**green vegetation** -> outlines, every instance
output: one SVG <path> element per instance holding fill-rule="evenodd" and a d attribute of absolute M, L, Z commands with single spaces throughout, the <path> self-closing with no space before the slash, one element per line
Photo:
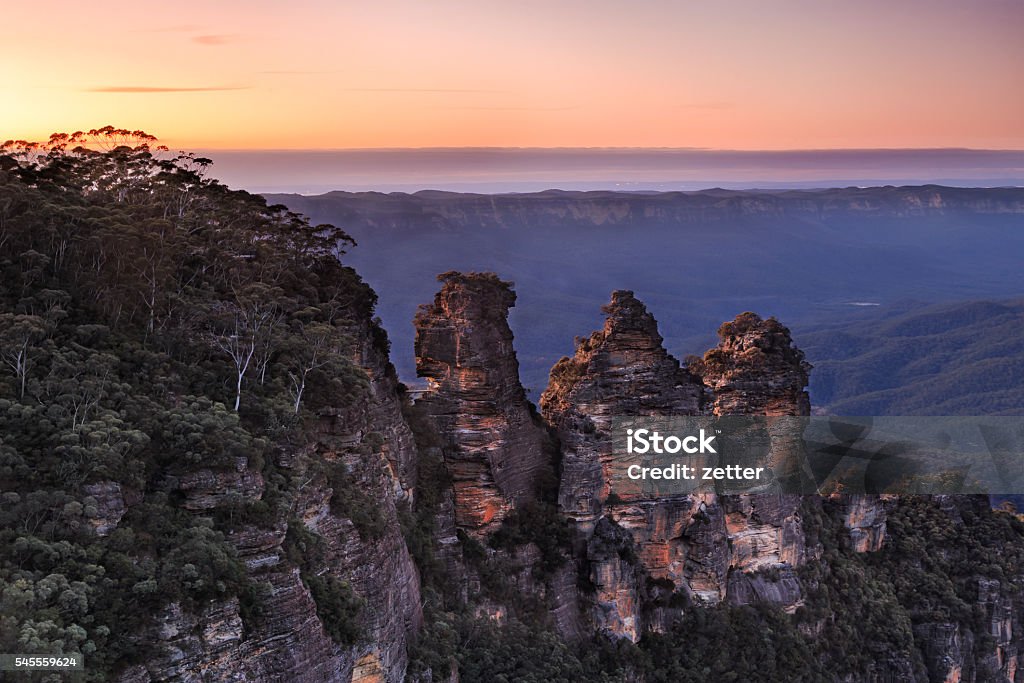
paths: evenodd
<path fill-rule="evenodd" d="M 837 415 L 1024 415 L 1024 303 L 980 301 L 902 311 L 888 316 L 868 316 L 856 323 L 811 326 L 797 331 L 798 341 L 815 367 L 810 388 L 814 403 Z"/>
<path fill-rule="evenodd" d="M 520 546 L 532 543 L 540 550 L 540 560 L 535 568 L 538 578 L 545 579 L 550 577 L 567 562 L 567 550 L 570 546 L 571 532 L 567 521 L 558 511 L 555 505 L 539 502 L 530 502 L 512 511 L 503 521 L 501 525 L 489 538 L 488 542 L 491 547 L 511 552 Z"/>
<path fill-rule="evenodd" d="M 311 226 L 304 218 L 247 193 L 230 190 L 206 175 L 209 159 L 171 154 L 146 133 L 109 128 L 53 137 L 44 145 L 9 141 L 0 153 L 0 652 L 86 653 L 89 677 L 101 681 L 142 654 L 151 618 L 172 602 L 196 610 L 213 600 L 238 597 L 247 629 L 261 618 L 265 587 L 251 582 L 224 533 L 247 524 L 265 525 L 284 516 L 290 483 L 273 465 L 271 453 L 280 446 L 299 448 L 310 440 L 315 410 L 358 405 L 368 387 L 364 373 L 351 362 L 351 336 L 368 325 L 376 299 L 370 289 L 337 259 L 351 239 L 333 226 Z M 229 494 L 212 509 L 186 510 L 189 493 L 176 487 L 181 477 L 199 469 L 231 473 L 242 467 L 262 473 L 266 489 L 260 501 Z M 339 642 L 353 642 L 359 604 L 346 585 L 296 556 L 330 633 Z M 363 533 L 373 528 L 376 508 L 355 495 L 351 486 L 341 504 Z"/>
<path fill-rule="evenodd" d="M 456 665 L 460 681 L 499 681 L 503 683 L 575 683 L 579 681 L 602 683 L 625 680 L 625 672 L 636 670 L 635 663 L 642 661 L 641 653 L 631 643 L 616 643 L 600 637 L 580 644 L 568 644 L 549 628 L 512 618 L 500 624 L 490 619 L 482 619 L 459 613 L 436 614 L 413 651 L 409 670 L 414 674 L 430 669 L 445 675 Z"/>
<path fill-rule="evenodd" d="M 857 553 L 849 546 L 848 533 L 828 501 L 808 496 L 801 510 L 809 548 L 821 547 L 822 556 L 797 570 L 805 591 L 805 603 L 791 616 L 772 604 L 699 608 L 673 593 L 667 605 L 681 608 L 678 619 L 666 633 L 648 633 L 638 644 L 595 637 L 579 643 L 566 643 L 546 621 L 521 610 L 499 622 L 464 609 L 432 612 L 412 656 L 412 671 L 447 672 L 455 662 L 462 681 L 475 683 L 493 680 L 698 681 L 804 681 L 861 680 L 876 672 L 927 680 L 930 675 L 915 628 L 950 622 L 976 637 L 973 664 L 983 679 L 994 642 L 989 634 L 991 614 L 980 600 L 981 582 L 998 580 L 1017 600 L 1024 587 L 1024 524 L 1016 515 L 990 510 L 983 498 L 943 498 L 906 496 L 889 513 L 889 541 L 876 553 Z M 612 554 L 623 551 L 614 526 L 607 525 L 596 538 L 594 551 Z M 467 538 L 464 552 L 468 563 L 474 567 L 487 560 L 486 546 Z M 512 539 L 518 523 L 498 533 Z M 668 589 L 667 581 L 650 580 L 649 584 Z M 507 541 L 489 541 L 500 547 Z"/>
<path fill-rule="evenodd" d="M 358 621 L 358 616 L 363 607 L 363 601 L 356 597 L 347 583 L 329 574 L 316 574 L 317 567 L 324 567 L 323 542 L 320 536 L 312 532 L 299 520 L 291 520 L 288 526 L 284 547 L 287 559 L 300 568 L 300 576 L 308 588 L 317 608 L 317 613 L 331 638 L 338 644 L 349 645 L 358 641 L 362 634 Z"/>

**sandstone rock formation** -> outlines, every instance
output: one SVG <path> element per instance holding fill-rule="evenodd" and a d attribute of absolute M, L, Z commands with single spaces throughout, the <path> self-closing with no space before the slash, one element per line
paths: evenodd
<path fill-rule="evenodd" d="M 812 595 L 800 579 L 799 566 L 819 559 L 822 547 L 809 540 L 802 514 L 812 509 L 845 526 L 855 552 L 878 552 L 886 541 L 886 516 L 900 502 L 894 498 L 836 495 L 810 509 L 800 496 L 767 492 L 725 495 L 709 491 L 657 498 L 613 491 L 607 472 L 613 416 L 808 415 L 807 364 L 782 324 L 747 312 L 721 327 L 718 347 L 683 366 L 665 350 L 654 318 L 630 291 L 613 292 L 604 328 L 577 342 L 575 355 L 555 365 L 540 405 L 562 451 L 556 501 L 574 533 L 565 564 L 543 577 L 536 571 L 543 554 L 533 541 L 495 550 L 485 543 L 510 512 L 555 494 L 544 489 L 552 473 L 551 439 L 522 390 L 507 315 L 516 298 L 508 284 L 491 275 L 446 273 L 436 300 L 417 315 L 417 361 L 430 386 L 415 408 L 423 409 L 452 482 L 435 511 L 434 541 L 460 596 L 480 616 L 501 620 L 517 612 L 516 600 L 547 610 L 552 624 L 568 639 L 586 638 L 595 631 L 637 642 L 646 632 L 667 631 L 684 611 L 701 606 L 771 603 L 793 614 Z M 238 598 L 210 603 L 198 611 L 173 602 L 157 615 L 153 631 L 139 636 L 159 653 L 122 673 L 121 682 L 258 680 L 394 682 L 406 677 L 408 648 L 422 622 L 419 577 L 398 523 L 398 508 L 418 500 L 417 475 L 424 456 L 403 413 L 397 380 L 372 325 L 353 330 L 355 362 L 366 374 L 369 386 L 363 399 L 320 411 L 317 443 L 274 453 L 274 468 L 284 480 L 301 483 L 277 501 L 273 523 L 235 527 L 229 537 L 263 597 L 264 615 L 246 625 Z M 977 587 L 974 628 L 936 613 L 914 621 L 913 638 L 921 656 L 899 653 L 871 662 L 862 680 L 1020 681 L 1024 604 L 1011 583 L 979 574 L 968 579 Z M 240 461 L 225 471 L 199 469 L 175 479 L 185 509 L 202 516 L 229 498 L 267 496 L 273 482 Z M 357 643 L 334 642 L 309 586 L 310 575 L 342 581 L 362 603 Z M 481 588 L 481 573 L 463 563 L 470 542 L 501 560 L 514 599 L 492 600 Z M 131 493 L 99 483 L 90 492 L 97 505 L 92 521 L 98 535 L 111 533 L 130 504 Z M 317 547 L 298 567 L 291 545 L 297 528 L 316 539 Z M 345 497 L 365 496 L 375 513 L 367 521 L 346 512 Z M 941 502 L 952 519 L 975 503 L 951 498 Z M 451 671 L 431 672 L 426 680 L 458 679 L 454 663 Z"/>
<path fill-rule="evenodd" d="M 894 501 L 895 496 L 887 495 L 883 496 L 863 494 L 837 495 L 832 496 L 840 511 L 844 526 L 848 529 L 852 547 L 857 552 L 874 552 L 880 550 L 885 539 L 886 523 L 886 504 Z"/>
<path fill-rule="evenodd" d="M 551 455 L 546 431 L 535 415 L 519 379 L 518 365 L 507 320 L 508 311 L 516 300 L 510 284 L 491 274 L 449 272 L 438 277 L 443 284 L 432 305 L 423 306 L 415 318 L 417 373 L 428 381 L 428 390 L 420 400 L 446 442 L 445 463 L 452 479 L 455 521 L 460 528 L 477 535 L 493 530 L 514 506 L 536 498 L 546 481 L 551 479 Z"/>
<path fill-rule="evenodd" d="M 713 410 L 716 415 L 757 415 L 778 416 L 810 414 L 810 403 L 806 388 L 810 366 L 805 360 L 803 353 L 792 344 L 789 330 L 772 317 L 764 321 L 754 313 L 747 312 L 739 315 L 734 321 L 723 324 L 719 329 L 720 344 L 706 353 L 700 365 L 699 373 L 713 393 Z"/>
<path fill-rule="evenodd" d="M 810 367 L 801 351 L 793 345 L 789 330 L 773 318 L 765 320 L 747 311 L 719 328 L 720 343 L 695 364 L 695 370 L 712 393 L 712 411 L 717 415 L 805 416 L 810 414 L 810 402 L 806 389 Z M 753 598 L 777 601 L 789 610 L 795 608 L 801 600 L 799 585 L 791 574 L 791 569 L 804 563 L 808 554 L 799 513 L 802 500 L 799 495 L 772 493 L 757 494 L 748 493 L 705 501 L 710 511 L 721 505 L 729 553 L 725 568 L 719 565 L 718 572 L 732 578 L 717 583 L 720 600 L 728 597 L 730 602 L 741 603 Z M 737 574 L 771 569 L 772 579 L 762 577 L 753 581 Z M 787 449 L 787 435 L 773 436 L 772 451 Z M 703 597 L 715 601 L 709 584 Z M 729 595 L 729 588 L 737 592 Z"/>
<path fill-rule="evenodd" d="M 581 565 L 595 588 L 591 613 L 597 628 L 635 641 L 645 629 L 662 629 L 673 617 L 661 600 L 652 611 L 650 585 L 679 596 L 674 604 L 731 602 L 772 601 L 791 609 L 800 603 L 800 586 L 790 569 L 805 561 L 806 551 L 798 513 L 800 496 L 769 494 L 720 496 L 712 492 L 652 499 L 611 492 L 607 465 L 612 456 L 611 421 L 614 416 L 681 416 L 702 414 L 805 415 L 810 411 L 805 387 L 809 367 L 781 324 L 746 313 L 721 328 L 722 343 L 691 369 L 684 367 L 664 349 L 655 319 L 630 291 L 616 291 L 604 310 L 608 317 L 603 329 L 578 342 L 574 358 L 564 358 L 553 367 L 549 386 L 540 400 L 544 416 L 556 429 L 562 448 L 562 472 L 559 494 L 560 509 L 573 521 L 580 539 Z M 774 578 L 749 578 L 748 573 L 772 569 Z M 610 553 L 608 539 L 615 539 L 614 547 L 630 549 Z"/>
<path fill-rule="evenodd" d="M 578 339 L 574 357 L 561 359 L 552 369 L 549 386 L 539 400 L 544 416 L 556 429 L 562 444 L 562 469 L 558 502 L 564 515 L 575 521 L 582 532 L 590 533 L 601 516 L 609 492 L 607 466 L 612 449 L 610 433 L 613 416 L 698 415 L 705 401 L 702 383 L 665 350 L 654 318 L 631 291 L 615 291 L 604 310 L 608 317 L 603 329 L 584 339 Z"/>

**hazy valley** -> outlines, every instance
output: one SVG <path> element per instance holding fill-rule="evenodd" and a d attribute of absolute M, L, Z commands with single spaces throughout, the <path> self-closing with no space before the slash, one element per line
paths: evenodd
<path fill-rule="evenodd" d="M 267 198 L 308 214 L 314 221 L 343 225 L 359 243 L 347 257 L 381 296 L 378 312 L 394 343 L 393 359 L 403 380 L 414 382 L 411 321 L 418 305 L 430 296 L 435 274 L 450 269 L 494 271 L 515 282 L 519 302 L 509 317 L 518 342 L 524 384 L 538 397 L 553 361 L 571 352 L 573 335 L 599 322 L 593 313 L 613 288 L 629 288 L 656 310 L 667 348 L 681 358 L 707 348 L 719 323 L 749 309 L 785 320 L 820 371 L 812 375 L 811 392 L 817 406 L 837 402 L 837 410 L 921 410 L 933 400 L 897 404 L 880 396 L 858 402 L 852 398 L 894 388 L 883 374 L 895 360 L 880 347 L 897 342 L 898 326 L 872 322 L 916 314 L 940 316 L 929 305 L 1006 298 L 1024 295 L 1024 189 L 971 189 L 928 186 L 768 192 L 711 190 L 689 193 L 548 192 L 522 195 L 475 195 L 423 191 L 412 195 L 334 192 L 318 196 L 272 195 Z M 950 331 L 941 344 L 947 353 L 970 346 L 974 358 L 1014 356 L 1022 321 L 1000 318 L 998 331 L 984 319 L 988 304 L 981 304 L 975 326 L 966 328 L 963 315 L 949 318 Z M 975 407 L 982 412 L 1003 412 L 1023 407 L 1017 386 L 998 384 L 1008 392 Z M 828 341 L 832 329 L 856 335 L 860 344 L 878 347 L 876 354 L 857 353 Z M 857 379 L 839 393 L 830 388 L 836 371 Z M 969 412 L 973 407 L 962 400 L 947 409 Z M 905 373 L 904 379 L 923 376 L 921 364 Z M 914 390 L 900 380 L 903 395 Z M 887 357 L 885 368 L 871 362 Z"/>

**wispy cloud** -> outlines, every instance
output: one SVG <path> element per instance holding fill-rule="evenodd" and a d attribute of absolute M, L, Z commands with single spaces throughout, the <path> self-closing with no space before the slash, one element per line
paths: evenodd
<path fill-rule="evenodd" d="M 143 86 L 105 86 L 85 89 L 85 92 L 102 93 L 130 93 L 141 94 L 164 93 L 197 92 L 215 92 L 241 90 L 248 89 L 247 87 L 215 86 L 189 87 L 165 87 Z"/>
<path fill-rule="evenodd" d="M 483 89 L 463 89 L 441 88 L 346 88 L 345 90 L 349 92 L 368 92 L 391 93 L 436 93 L 440 94 L 447 93 L 480 94 L 489 94 L 502 93 L 506 91 Z"/>
<path fill-rule="evenodd" d="M 205 34 L 192 37 L 192 41 L 198 44 L 208 46 L 220 46 L 235 41 L 238 36 L 231 34 Z"/>
<path fill-rule="evenodd" d="M 173 25 L 162 27 L 133 29 L 133 32 L 148 33 L 162 33 L 185 32 L 193 32 L 199 30 L 199 26 L 192 24 L 182 24 L 178 25 Z"/>
<path fill-rule="evenodd" d="M 333 74 L 340 73 L 340 70 L 335 69 L 333 70 L 263 70 L 256 73 L 268 75 L 314 75 Z"/>
<path fill-rule="evenodd" d="M 456 110 L 474 110 L 497 111 L 568 111 L 582 109 L 581 105 L 570 105 L 566 106 L 537 107 L 531 106 L 457 106 L 435 107 L 433 109 Z"/>

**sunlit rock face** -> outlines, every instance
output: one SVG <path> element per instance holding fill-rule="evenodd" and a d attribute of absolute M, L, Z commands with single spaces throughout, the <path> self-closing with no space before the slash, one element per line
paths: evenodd
<path fill-rule="evenodd" d="M 705 354 L 699 370 L 704 382 L 713 393 L 713 412 L 717 415 L 738 415 L 797 416 L 810 414 L 810 403 L 806 388 L 811 367 L 804 359 L 804 353 L 793 345 L 789 330 L 773 318 L 765 320 L 747 311 L 719 328 L 719 345 Z"/>
<path fill-rule="evenodd" d="M 453 483 L 453 499 L 456 525 L 471 534 L 482 535 L 497 528 L 503 518 L 516 505 L 536 498 L 541 488 L 552 479 L 551 451 L 546 430 L 534 413 L 519 379 L 519 368 L 507 319 L 509 309 L 516 301 L 510 284 L 491 274 L 464 274 L 451 272 L 438 277 L 443 284 L 433 303 L 422 307 L 415 318 L 417 374 L 427 380 L 429 389 L 421 399 L 446 444 L 445 463 Z"/>
<path fill-rule="evenodd" d="M 608 470 L 612 455 L 611 420 L 616 416 L 698 415 L 704 403 L 703 384 L 664 349 L 655 319 L 631 291 L 615 291 L 604 311 L 608 316 L 603 329 L 577 341 L 575 356 L 561 359 L 551 371 L 550 384 L 540 399 L 543 416 L 555 429 L 562 448 L 559 506 L 575 527 L 580 568 L 593 588 L 593 594 L 581 596 L 590 603 L 589 615 L 598 629 L 636 641 L 645 629 L 643 614 L 647 576 L 680 577 L 683 563 L 676 540 L 688 520 L 692 502 L 685 498 L 677 502 L 657 502 L 618 497 L 610 488 Z"/>
<path fill-rule="evenodd" d="M 603 513 L 609 492 L 607 467 L 612 454 L 611 421 L 614 416 L 698 415 L 704 402 L 704 389 L 699 379 L 690 373 L 664 349 L 655 319 L 631 291 L 615 291 L 604 311 L 608 316 L 603 329 L 584 339 L 577 339 L 575 356 L 561 359 L 552 369 L 549 384 L 540 401 L 543 415 L 555 428 L 563 446 L 559 501 L 563 514 L 574 520 L 582 532 L 589 533 Z"/>
<path fill-rule="evenodd" d="M 707 352 L 693 367 L 712 394 L 711 409 L 715 415 L 805 416 L 810 414 L 810 402 L 806 389 L 810 367 L 801 351 L 793 344 L 789 330 L 774 318 L 764 319 L 747 311 L 719 328 L 719 345 Z M 720 598 L 738 605 L 761 600 L 777 603 L 788 609 L 794 609 L 802 601 L 802 591 L 791 569 L 806 562 L 808 551 L 799 511 L 802 500 L 799 495 L 772 493 L 753 493 L 723 496 L 708 504 L 709 510 L 720 505 L 728 555 L 726 567 L 719 569 L 718 576 L 725 574 L 727 579 L 716 584 Z M 773 439 L 773 449 L 785 449 L 785 437 Z M 701 596 L 707 602 L 715 602 L 708 585 Z M 759 571 L 758 577 L 748 576 Z"/>
<path fill-rule="evenodd" d="M 885 539 L 886 527 L 887 505 L 895 504 L 895 496 L 887 495 L 853 494 L 836 494 L 831 497 L 849 534 L 852 549 L 858 552 L 875 552 L 881 549 Z"/>
<path fill-rule="evenodd" d="M 747 313 L 720 328 L 721 343 L 689 368 L 683 366 L 664 349 L 656 321 L 631 291 L 616 291 L 607 307 L 605 328 L 577 341 L 576 355 L 557 362 L 540 403 L 544 415 L 557 432 L 563 452 L 559 499 L 562 512 L 574 522 L 581 565 L 594 588 L 590 615 L 598 629 L 635 641 L 646 629 L 662 630 L 683 605 L 770 601 L 792 610 L 802 602 L 802 590 L 792 569 L 806 561 L 807 551 L 799 515 L 800 496 L 773 494 L 717 495 L 713 492 L 654 499 L 611 491 L 608 473 L 612 456 L 611 419 L 615 416 L 758 415 L 809 415 L 809 401 L 805 390 L 809 367 L 782 324 Z M 595 538 L 613 536 L 630 550 L 611 554 L 607 542 L 594 544 Z M 609 534 L 610 523 L 619 535 Z"/>

